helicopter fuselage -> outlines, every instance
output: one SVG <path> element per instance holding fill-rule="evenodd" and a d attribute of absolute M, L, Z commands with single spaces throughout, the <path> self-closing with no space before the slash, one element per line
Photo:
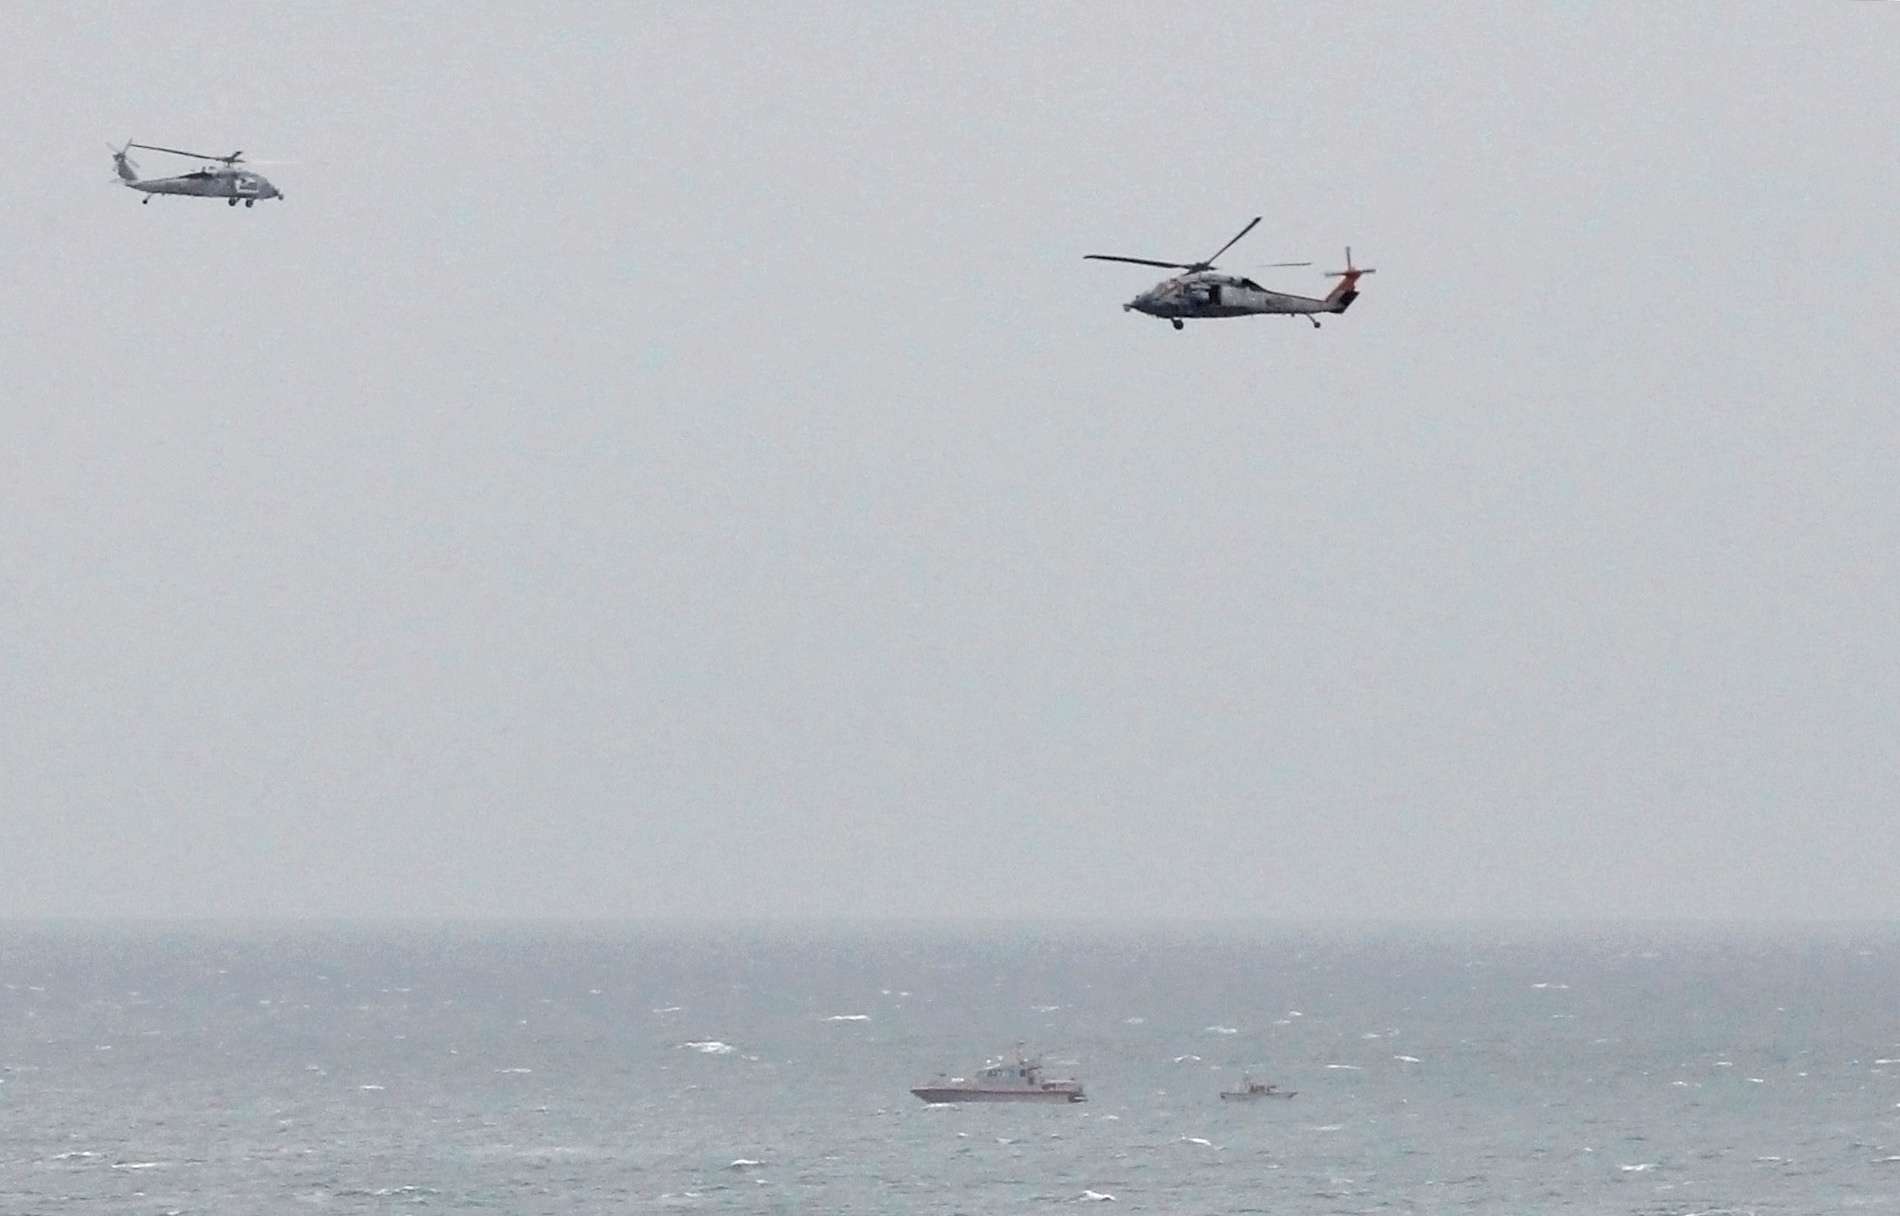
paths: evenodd
<path fill-rule="evenodd" d="M 1168 278 L 1124 305 L 1124 309 L 1170 320 L 1236 317 L 1250 315 L 1343 313 L 1351 298 L 1337 292 L 1333 298 L 1320 299 L 1272 291 L 1247 278 L 1205 271 Z"/>
<path fill-rule="evenodd" d="M 283 198 L 283 194 L 262 175 L 239 169 L 208 169 L 178 176 L 124 181 L 127 187 L 150 195 L 157 194 L 195 196 L 227 199 L 233 206 L 241 199 L 248 205 L 259 199 Z"/>

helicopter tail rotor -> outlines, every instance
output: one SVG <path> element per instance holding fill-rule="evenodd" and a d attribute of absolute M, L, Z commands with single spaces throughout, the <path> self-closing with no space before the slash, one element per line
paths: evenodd
<path fill-rule="evenodd" d="M 128 155 L 129 148 L 134 145 L 129 140 L 124 147 L 114 148 L 108 142 L 107 147 L 112 151 L 115 170 L 120 180 L 128 184 L 138 181 L 138 166 Z"/>
<path fill-rule="evenodd" d="M 1346 269 L 1338 272 L 1329 272 L 1327 277 L 1337 277 L 1341 280 L 1325 299 L 1333 312 L 1344 312 L 1358 295 L 1356 284 L 1361 276 L 1377 272 L 1372 268 L 1359 268 L 1354 265 L 1350 247 L 1346 247 Z"/>
<path fill-rule="evenodd" d="M 1345 250 L 1346 269 L 1341 271 L 1327 272 L 1326 277 L 1342 277 L 1354 279 L 1361 275 L 1376 273 L 1376 268 L 1359 268 L 1354 265 L 1350 245 Z"/>

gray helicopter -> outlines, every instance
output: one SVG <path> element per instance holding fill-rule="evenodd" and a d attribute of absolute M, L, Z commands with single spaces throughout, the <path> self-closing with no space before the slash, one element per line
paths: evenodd
<path fill-rule="evenodd" d="M 242 150 L 223 157 L 128 141 L 124 148 L 112 149 L 115 169 L 123 184 L 146 195 L 140 202 L 148 204 L 155 194 L 185 195 L 224 199 L 232 207 L 242 200 L 247 208 L 253 206 L 258 199 L 285 198 L 283 194 L 262 175 L 236 166 L 246 162 Z M 137 166 L 127 154 L 131 148 L 176 154 L 211 163 L 193 172 L 176 176 L 140 179 Z"/>
<path fill-rule="evenodd" d="M 1187 264 L 1113 255 L 1085 255 L 1085 259 L 1122 262 L 1183 270 L 1187 273 L 1165 280 L 1122 306 L 1127 310 L 1169 320 L 1176 330 L 1184 329 L 1184 319 L 1216 318 L 1255 315 L 1301 315 L 1317 328 L 1321 327 L 1316 314 L 1345 312 L 1358 294 L 1356 283 L 1361 276 L 1375 271 L 1353 266 L 1350 246 L 1346 250 L 1346 270 L 1328 274 L 1342 280 L 1325 298 L 1313 298 L 1268 290 L 1249 278 L 1213 273 L 1213 262 L 1262 221 L 1258 215 L 1208 259 Z M 1312 262 L 1286 262 L 1270 264 L 1276 267 L 1311 266 Z"/>

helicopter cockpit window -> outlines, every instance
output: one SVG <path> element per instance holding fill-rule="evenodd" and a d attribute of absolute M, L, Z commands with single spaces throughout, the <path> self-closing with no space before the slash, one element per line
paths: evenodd
<path fill-rule="evenodd" d="M 1241 286 L 1250 290 L 1257 291 L 1265 291 L 1263 287 L 1249 278 L 1244 278 L 1239 281 Z"/>

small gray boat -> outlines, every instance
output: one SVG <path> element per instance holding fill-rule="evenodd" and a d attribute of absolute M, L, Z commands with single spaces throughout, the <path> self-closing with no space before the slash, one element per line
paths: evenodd
<path fill-rule="evenodd" d="M 973 1078 L 941 1078 L 933 1083 L 913 1087 L 910 1092 L 926 1103 L 1001 1102 L 1082 1102 L 1086 1100 L 1081 1084 L 1073 1079 L 1049 1079 L 1044 1076 L 1039 1062 L 1018 1055 L 1013 1061 L 993 1059 Z"/>
<path fill-rule="evenodd" d="M 1251 1101 L 1274 1098 L 1290 1099 L 1299 1091 L 1283 1091 L 1273 1084 L 1254 1081 L 1251 1077 L 1243 1074 L 1243 1089 L 1236 1091 L 1221 1090 L 1220 1097 L 1223 1101 Z"/>

